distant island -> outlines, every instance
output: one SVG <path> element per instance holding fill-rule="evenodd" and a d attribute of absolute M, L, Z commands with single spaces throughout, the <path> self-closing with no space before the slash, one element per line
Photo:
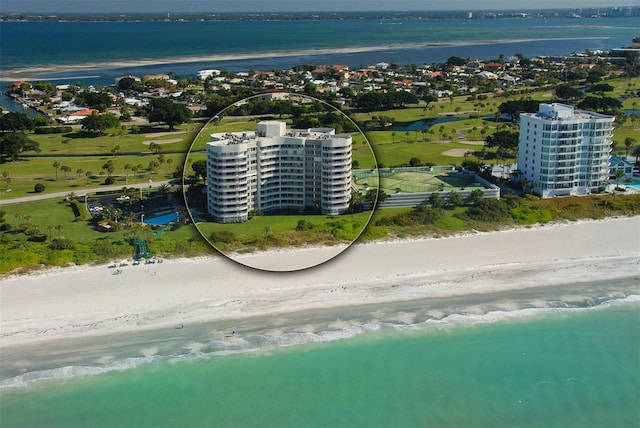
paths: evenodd
<path fill-rule="evenodd" d="M 636 17 L 640 16 L 640 6 L 626 7 L 608 7 L 570 8 L 544 9 L 527 8 L 508 10 L 493 10 L 480 8 L 469 10 L 431 11 L 358 11 L 322 12 L 237 12 L 214 13 L 210 12 L 132 13 L 121 14 L 111 13 L 72 13 L 48 14 L 26 13 L 6 11 L 0 14 L 0 21 L 52 22 L 61 21 L 131 22 L 142 21 L 256 21 L 285 20 L 411 20 L 456 19 L 545 18 L 590 18 L 611 17 L 615 18 Z"/>

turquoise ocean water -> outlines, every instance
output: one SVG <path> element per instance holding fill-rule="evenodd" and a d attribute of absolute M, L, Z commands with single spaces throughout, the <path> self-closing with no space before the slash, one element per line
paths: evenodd
<path fill-rule="evenodd" d="M 636 296 L 602 302 L 591 307 L 553 308 L 490 312 L 480 316 L 459 314 L 411 325 L 360 326 L 360 333 L 343 340 L 323 340 L 291 346 L 270 346 L 246 352 L 217 352 L 181 358 L 149 360 L 139 366 L 93 375 L 78 375 L 83 367 L 67 367 L 54 372 L 59 376 L 21 386 L 0 388 L 0 422 L 3 427 L 87 427 L 202 427 L 225 426 L 413 427 L 422 426 L 451 427 L 636 427 L 640 422 L 640 302 Z"/>

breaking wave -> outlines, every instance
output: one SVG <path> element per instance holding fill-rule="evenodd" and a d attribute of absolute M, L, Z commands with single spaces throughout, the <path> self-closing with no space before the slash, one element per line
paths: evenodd
<path fill-rule="evenodd" d="M 61 380 L 129 370 L 150 364 L 173 363 L 241 354 L 259 354 L 287 347 L 330 342 L 355 338 L 377 332 L 384 334 L 396 331 L 426 331 L 430 329 L 453 328 L 481 324 L 505 322 L 520 322 L 553 314 L 569 314 L 579 311 L 604 309 L 626 305 L 636 305 L 640 303 L 640 295 L 628 294 L 578 299 L 569 301 L 549 300 L 534 306 L 530 304 L 520 304 L 514 307 L 492 308 L 475 307 L 472 314 L 463 308 L 458 312 L 442 313 L 414 322 L 386 321 L 381 320 L 357 323 L 337 329 L 326 329 L 316 332 L 287 332 L 280 334 L 257 333 L 244 336 L 228 336 L 223 340 L 213 340 L 190 347 L 184 344 L 172 354 L 135 357 L 125 358 L 101 365 L 72 365 L 56 368 L 32 371 L 8 378 L 0 381 L 0 388 L 24 387 L 39 382 L 50 380 Z"/>

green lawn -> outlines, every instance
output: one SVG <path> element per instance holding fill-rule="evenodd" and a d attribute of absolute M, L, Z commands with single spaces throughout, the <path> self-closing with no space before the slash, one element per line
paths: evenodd
<path fill-rule="evenodd" d="M 25 157 L 16 162 L 11 162 L 0 165 L 0 170 L 9 174 L 11 181 L 8 185 L 0 179 L 0 197 L 5 198 L 26 196 L 32 194 L 36 183 L 43 183 L 46 188 L 44 194 L 63 191 L 74 191 L 78 189 L 90 187 L 98 187 L 103 184 L 107 175 L 106 171 L 101 174 L 102 167 L 107 161 L 112 161 L 116 170 L 112 173 L 116 180 L 116 184 L 126 185 L 136 183 L 142 183 L 151 178 L 155 181 L 170 179 L 175 168 L 184 163 L 185 154 L 164 154 L 165 163 L 161 165 L 157 172 L 151 174 L 147 169 L 150 161 L 158 161 L 158 155 L 152 154 L 137 155 L 70 157 L 61 158 L 39 157 Z M 53 166 L 54 161 L 67 166 L 72 170 L 66 175 L 59 167 L 56 180 L 56 170 Z M 140 170 L 136 175 L 124 168 L 127 164 L 131 166 L 142 165 Z M 87 172 L 93 172 L 93 178 L 85 177 Z M 78 173 L 79 168 L 82 172 Z"/>
<path fill-rule="evenodd" d="M 91 227 L 87 221 L 75 221 L 75 216 L 70 203 L 61 199 L 56 199 L 22 203 L 21 204 L 2 206 L 0 209 L 5 212 L 5 222 L 14 227 L 26 223 L 32 223 L 38 226 L 41 233 L 45 233 L 54 238 L 61 237 L 67 238 L 79 243 L 94 241 L 101 238 L 122 239 L 124 233 L 120 232 L 100 232 Z M 61 226 L 60 230 L 51 229 L 59 225 Z M 16 215 L 29 216 L 25 218 L 16 217 Z M 4 232 L 11 236 L 13 232 Z"/>
<path fill-rule="evenodd" d="M 335 216 L 309 215 L 274 215 L 256 216 L 246 222 L 240 223 L 221 224 L 212 222 L 201 223 L 197 225 L 198 230 L 218 249 L 222 251 L 249 251 L 266 248 L 270 246 L 278 247 L 312 245 L 321 243 L 330 245 L 341 242 L 351 242 L 357 238 L 366 226 L 372 214 L 371 210 L 355 214 Z M 232 232 L 233 238 L 232 242 L 224 242 L 216 241 L 211 233 L 223 232 Z M 303 220 L 312 226 L 307 230 L 297 232 L 296 228 L 300 220 Z"/>
<path fill-rule="evenodd" d="M 64 134 L 31 134 L 29 137 L 40 144 L 41 154 L 50 154 L 63 156 L 71 154 L 104 154 L 109 155 L 117 145 L 121 153 L 132 152 L 138 153 L 143 152 L 148 152 L 150 141 L 160 145 L 162 152 L 185 151 L 197 133 L 201 125 L 196 123 L 179 125 L 175 131 L 170 131 L 165 127 L 148 125 L 140 128 L 133 134 L 133 127 L 107 129 L 102 136 L 85 132 L 75 126 L 73 132 Z M 171 142 L 178 139 L 181 141 Z"/>
<path fill-rule="evenodd" d="M 176 167 L 184 163 L 187 150 L 201 125 L 197 123 L 179 125 L 175 132 L 168 132 L 166 127 L 148 125 L 137 127 L 137 134 L 132 133 L 133 127 L 127 127 L 125 132 L 120 128 L 108 129 L 103 136 L 96 136 L 83 132 L 76 125 L 73 132 L 66 134 L 31 134 L 30 138 L 39 142 L 41 153 L 27 153 L 15 162 L 5 162 L 0 165 L 0 172 L 8 174 L 11 183 L 0 181 L 0 198 L 19 197 L 32 194 L 36 183 L 45 184 L 44 194 L 63 191 L 72 191 L 87 187 L 96 187 L 102 184 L 108 173 L 102 170 L 102 166 L 109 161 L 113 162 L 115 169 L 112 173 L 117 183 L 123 185 L 146 182 L 149 178 L 158 181 L 172 178 L 171 174 Z M 154 173 L 148 169 L 150 161 L 158 161 L 161 165 Z M 151 152 L 149 142 L 154 141 L 161 148 L 158 153 Z M 125 168 L 126 164 L 132 167 L 140 166 L 136 175 Z M 119 155 L 113 155 L 110 150 L 119 145 Z M 69 167 L 70 171 L 65 174 L 63 166 Z M 58 170 L 53 166 L 56 161 L 59 165 Z M 93 177 L 86 177 L 87 172 L 91 172 Z"/>

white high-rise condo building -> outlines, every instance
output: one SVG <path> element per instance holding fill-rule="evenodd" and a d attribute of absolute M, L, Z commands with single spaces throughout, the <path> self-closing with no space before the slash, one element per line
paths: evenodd
<path fill-rule="evenodd" d="M 521 113 L 520 124 L 518 159 L 518 169 L 521 173 L 521 179 L 526 179 L 533 187 L 533 192 L 544 197 L 552 197 L 558 195 L 574 195 L 589 194 L 606 185 L 609 177 L 609 169 L 614 117 L 576 109 L 572 106 L 556 103 L 540 104 L 538 113 Z"/>
<path fill-rule="evenodd" d="M 337 215 L 348 209 L 351 198 L 351 186 L 352 138 L 348 135 L 336 135 L 333 128 L 287 129 L 284 121 L 264 121 L 259 123 L 255 131 L 212 134 L 206 148 L 207 158 L 207 181 L 208 211 L 215 221 L 222 223 L 247 221 L 252 210 L 260 215 L 270 211 L 287 210 L 302 212 L 307 210 L 328 215 Z"/>

